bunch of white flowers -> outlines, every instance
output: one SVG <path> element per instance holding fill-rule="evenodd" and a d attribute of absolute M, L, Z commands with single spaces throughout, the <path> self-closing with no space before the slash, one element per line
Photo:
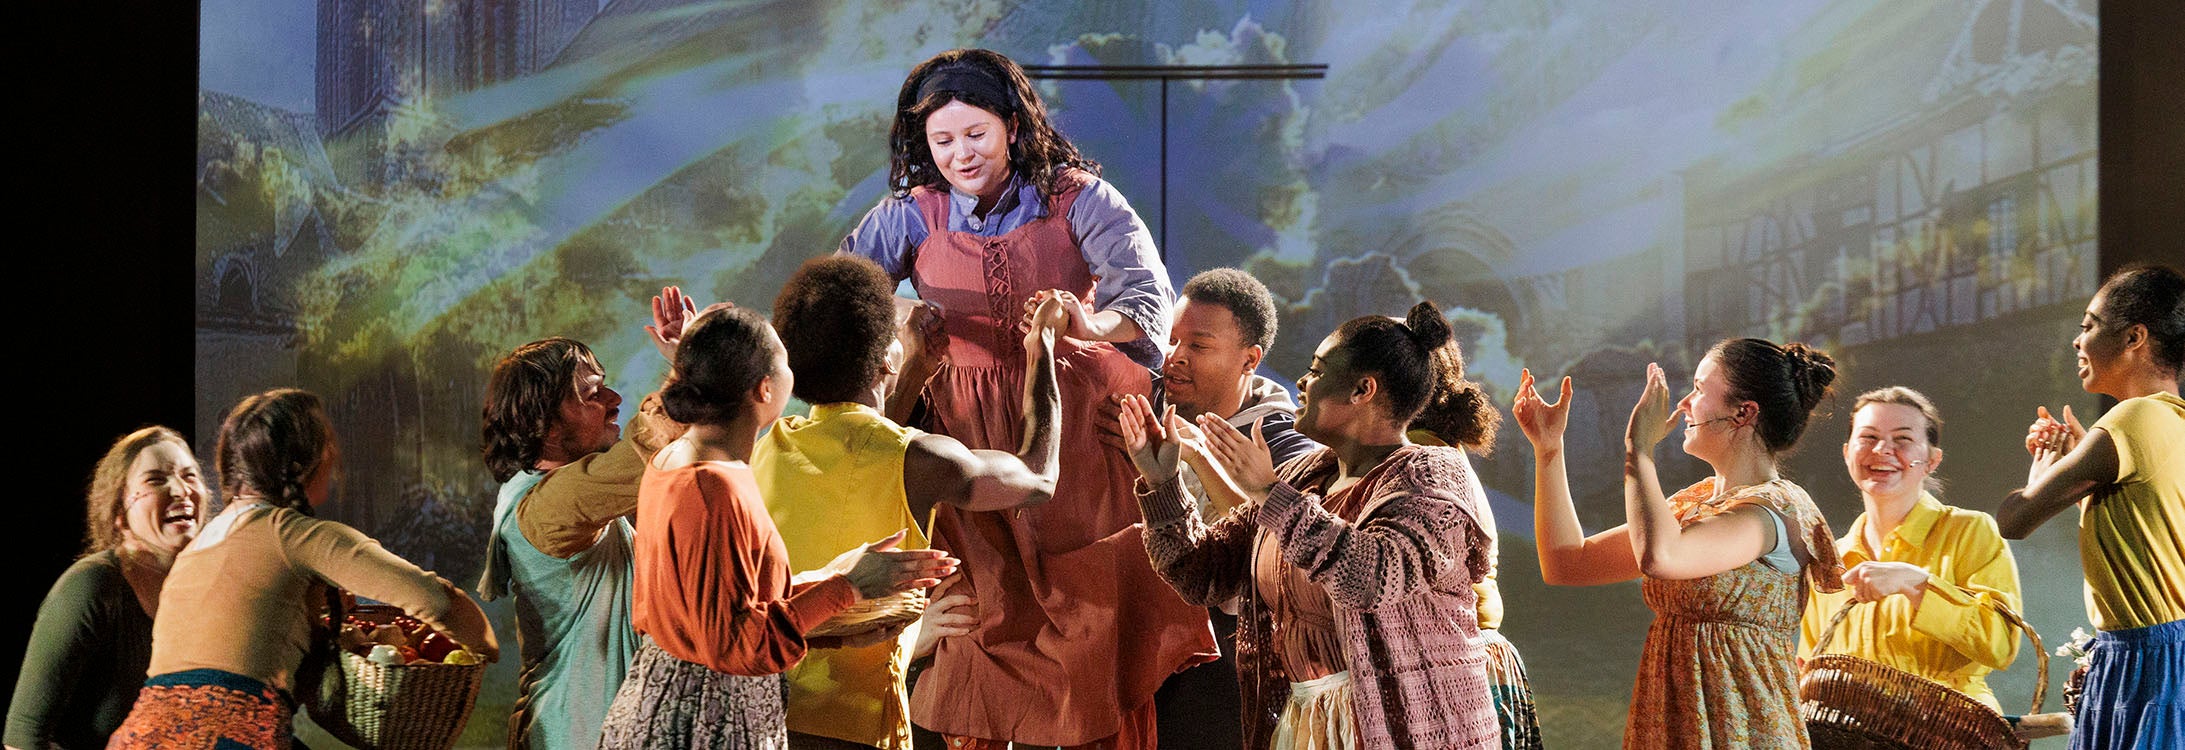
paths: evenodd
<path fill-rule="evenodd" d="M 2084 628 L 2074 628 L 2069 641 L 2057 647 L 2055 651 L 2055 656 L 2072 658 L 2075 664 L 2082 666 L 2088 665 L 2090 658 L 2090 651 L 2094 638 L 2094 634 L 2090 633 Z"/>

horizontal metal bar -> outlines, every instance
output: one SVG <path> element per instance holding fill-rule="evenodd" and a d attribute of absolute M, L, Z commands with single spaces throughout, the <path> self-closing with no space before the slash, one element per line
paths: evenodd
<path fill-rule="evenodd" d="M 1027 72 L 1040 71 L 1260 71 L 1283 70 L 1311 70 L 1326 71 L 1328 64 L 1255 64 L 1251 65 L 1028 65 L 1022 66 Z"/>

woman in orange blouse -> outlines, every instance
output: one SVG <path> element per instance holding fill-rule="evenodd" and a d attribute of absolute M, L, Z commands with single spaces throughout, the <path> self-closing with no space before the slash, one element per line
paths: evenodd
<path fill-rule="evenodd" d="M 786 748 L 782 673 L 814 646 L 858 645 L 804 635 L 808 630 L 861 600 L 934 585 L 954 571 L 956 561 L 939 552 L 892 550 L 903 534 L 847 551 L 822 569 L 792 577 L 786 550 L 761 501 L 748 462 L 761 428 L 779 417 L 793 387 L 784 349 L 771 328 L 751 310 L 716 304 L 695 318 L 675 346 L 673 370 L 661 393 L 664 408 L 687 432 L 658 452 L 640 483 L 632 622 L 645 641 L 607 715 L 601 747 Z M 897 628 L 854 637 L 873 642 L 897 635 Z"/>

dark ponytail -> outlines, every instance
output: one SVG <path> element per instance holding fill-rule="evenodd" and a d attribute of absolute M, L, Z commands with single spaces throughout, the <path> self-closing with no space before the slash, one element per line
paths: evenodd
<path fill-rule="evenodd" d="M 307 514 L 313 512 L 304 488 L 328 459 L 333 440 L 332 429 L 325 416 L 321 399 L 313 393 L 297 389 L 276 389 L 245 398 L 232 409 L 222 423 L 216 445 L 215 462 L 224 496 L 229 502 L 253 493 L 270 505 L 294 509 Z"/>
<path fill-rule="evenodd" d="M 1837 375 L 1834 360 L 1825 353 L 1801 343 L 1781 345 L 1759 338 L 1724 339 L 1709 351 L 1727 377 L 1732 402 L 1752 401 L 1760 407 L 1756 430 L 1769 453 L 1780 453 L 1794 446 L 1808 423 L 1814 408 L 1830 394 L 1830 386 Z"/>

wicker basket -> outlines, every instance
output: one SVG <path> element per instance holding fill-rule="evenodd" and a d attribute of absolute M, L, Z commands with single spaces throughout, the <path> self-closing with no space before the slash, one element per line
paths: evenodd
<path fill-rule="evenodd" d="M 849 636 L 862 634 L 919 619 L 928 603 L 924 590 L 915 589 L 875 599 L 863 600 L 824 621 L 805 634 L 809 636 Z"/>
<path fill-rule="evenodd" d="M 1827 749 L 1986 750 L 1993 748 L 2026 748 L 2003 716 L 1979 701 L 1930 679 L 1872 661 L 1847 655 L 1823 653 L 1856 601 L 1848 601 L 1833 616 L 1814 644 L 1813 655 L 1804 662 L 1799 686 L 1800 710 L 1814 747 Z M 2038 658 L 2038 679 L 2029 713 L 2038 712 L 2048 683 L 2048 656 L 2037 633 L 2005 605 L 1990 602 L 1998 613 L 2028 636 Z"/>
<path fill-rule="evenodd" d="M 336 648 L 336 668 L 327 668 L 315 686 L 302 684 L 301 689 L 314 692 L 303 699 L 311 719 L 334 738 L 363 750 L 445 750 L 453 746 L 462 731 L 481 686 L 485 664 L 458 665 L 434 663 L 387 665 L 374 663 L 357 654 Z M 359 606 L 349 613 L 373 622 L 386 622 L 403 613 L 390 607 Z M 332 624 L 343 621 L 338 603 L 330 611 Z"/>

